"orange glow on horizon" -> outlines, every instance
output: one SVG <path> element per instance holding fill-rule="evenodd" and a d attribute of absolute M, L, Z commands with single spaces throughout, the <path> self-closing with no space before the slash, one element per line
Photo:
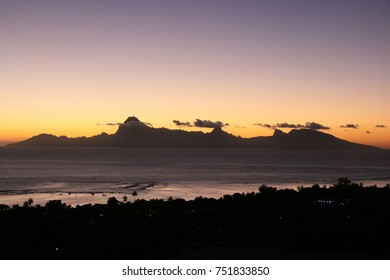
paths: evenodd
<path fill-rule="evenodd" d="M 41 125 L 31 126 L 27 123 L 16 127 L 4 126 L 0 136 L 0 145 L 3 143 L 11 143 L 18 142 L 43 133 L 52 134 L 57 136 L 78 137 L 84 136 L 89 137 L 103 133 L 113 134 L 118 130 L 118 125 L 108 125 L 104 122 L 98 123 L 84 122 L 59 124 L 52 120 L 45 123 L 39 123 Z M 334 126 L 329 130 L 321 130 L 322 132 L 327 133 L 342 139 L 352 142 L 376 146 L 384 148 L 390 148 L 390 127 L 378 128 L 372 125 L 354 129 L 347 129 Z M 269 136 L 273 135 L 274 129 L 266 129 L 252 124 L 255 122 L 244 125 L 230 125 L 223 127 L 223 130 L 231 134 L 245 138 L 261 136 Z M 151 123 L 154 128 L 164 127 L 171 129 L 179 129 L 189 131 L 201 131 L 205 133 L 211 132 L 212 128 L 186 127 L 178 127 L 171 122 L 157 123 Z M 287 134 L 291 129 L 280 129 Z M 119 121 L 110 123 L 121 123 Z"/>
<path fill-rule="evenodd" d="M 4 142 L 27 138 L 42 133 L 72 137 L 97 135 L 102 132 L 115 133 L 116 127 L 95 125 L 122 122 L 131 114 L 158 127 L 178 129 L 171 120 L 192 121 L 198 118 L 229 123 L 225 130 L 235 135 L 246 137 L 272 135 L 273 131 L 252 124 L 257 123 L 275 124 L 285 122 L 299 125 L 314 121 L 333 128 L 325 132 L 350 141 L 390 148 L 390 128 L 375 128 L 380 124 L 390 127 L 390 79 L 389 32 L 390 10 L 384 1 L 357 1 L 353 10 L 349 4 L 333 1 L 304 1 L 298 5 L 275 1 L 228 1 L 223 5 L 210 1 L 139 1 L 110 1 L 101 6 L 93 0 L 88 5 L 72 0 L 50 5 L 49 1 L 29 2 L 5 1 L 0 10 L 1 64 L 0 105 L 0 141 Z M 359 124 L 359 129 L 343 130 L 340 125 Z"/>

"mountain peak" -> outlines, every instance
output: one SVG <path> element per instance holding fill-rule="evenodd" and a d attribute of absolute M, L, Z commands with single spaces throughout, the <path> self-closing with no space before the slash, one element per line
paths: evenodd
<path fill-rule="evenodd" d="M 220 126 L 213 128 L 214 129 L 210 132 L 213 134 L 218 134 L 225 133 Z"/>
<path fill-rule="evenodd" d="M 287 134 L 282 131 L 283 130 L 275 129 L 275 130 L 273 136 L 280 136 L 285 135 Z"/>
<path fill-rule="evenodd" d="M 128 117 L 124 123 L 135 122 L 139 122 L 140 124 L 140 121 L 137 117 L 133 116 L 129 117 Z"/>
<path fill-rule="evenodd" d="M 147 127 L 149 126 L 139 120 L 138 118 L 134 116 L 131 116 L 126 119 L 126 121 L 118 128 L 129 127 Z"/>

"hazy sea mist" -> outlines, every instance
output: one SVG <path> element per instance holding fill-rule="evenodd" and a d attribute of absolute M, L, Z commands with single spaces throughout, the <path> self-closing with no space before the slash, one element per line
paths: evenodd
<path fill-rule="evenodd" d="M 382 186 L 390 181 L 390 151 L 386 150 L 294 150 L 272 149 L 221 149 L 137 148 L 0 148 L 0 204 L 14 202 L 29 196 L 48 199 L 71 193 L 79 198 L 73 197 L 73 203 L 107 200 L 100 196 L 100 200 L 91 198 L 91 193 L 98 194 L 104 193 L 131 194 L 135 191 L 139 194 L 138 198 L 165 198 L 170 196 L 190 199 L 199 196 L 219 197 L 223 194 L 256 190 L 262 184 L 280 187 L 296 187 L 300 185 L 309 185 L 313 183 L 330 184 L 334 182 L 340 177 L 347 177 L 354 181 Z"/>

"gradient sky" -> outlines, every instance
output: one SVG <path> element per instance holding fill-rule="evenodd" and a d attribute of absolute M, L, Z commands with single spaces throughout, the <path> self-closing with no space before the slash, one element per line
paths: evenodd
<path fill-rule="evenodd" d="M 255 123 L 272 124 L 280 123 L 303 124 L 314 121 L 332 128 L 326 132 L 348 140 L 390 148 L 390 0 L 326 0 L 265 1 L 257 0 L 224 1 L 182 0 L 150 1 L 100 0 L 36 1 L 0 0 L 0 143 L 14 142 L 42 133 L 71 136 L 91 136 L 103 132 L 114 133 L 118 127 L 97 124 L 118 123 L 133 115 L 158 127 L 176 128 L 172 120 L 192 121 L 199 119 L 229 123 L 225 130 L 236 135 L 247 137 L 272 134 L 273 130 L 254 125 Z M 359 124 L 358 129 L 339 127 L 348 124 Z"/>

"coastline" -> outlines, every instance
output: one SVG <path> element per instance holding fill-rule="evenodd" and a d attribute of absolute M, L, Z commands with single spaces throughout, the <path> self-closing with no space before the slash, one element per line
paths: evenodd
<path fill-rule="evenodd" d="M 32 188 L 24 190 L 9 190 L 0 192 L 0 204 L 11 206 L 16 205 L 21 205 L 30 199 L 33 201 L 32 206 L 39 205 L 44 205 L 51 200 L 60 200 L 64 203 L 73 207 L 78 205 L 95 204 L 106 204 L 109 197 L 114 197 L 119 201 L 125 200 L 131 202 L 138 200 L 147 200 L 160 199 L 164 200 L 173 199 L 183 199 L 187 201 L 192 200 L 198 197 L 218 199 L 226 195 L 232 195 L 236 193 L 246 193 L 257 192 L 262 183 L 230 184 L 217 184 L 212 182 L 204 183 L 195 183 L 170 184 L 152 183 L 136 183 L 132 184 L 126 183 L 107 184 L 107 186 L 121 186 L 118 188 L 113 189 L 109 187 L 105 190 L 99 187 L 94 190 L 79 191 L 74 188 L 59 190 L 54 188 L 53 191 L 43 190 L 33 190 Z M 265 185 L 281 190 L 285 189 L 296 190 L 300 187 L 310 187 L 316 184 L 328 187 L 336 183 L 336 181 L 323 181 L 321 182 L 311 182 L 268 184 Z M 390 183 L 390 179 L 387 180 L 375 178 L 374 179 L 358 180 L 352 179 L 352 181 L 365 186 L 372 186 L 383 187 Z M 58 185 L 65 185 L 65 183 L 52 183 Z"/>
<path fill-rule="evenodd" d="M 384 187 L 364 186 L 352 182 L 346 178 L 340 178 L 337 183 L 329 187 L 314 185 L 310 187 L 301 187 L 297 190 L 285 189 L 278 189 L 264 185 L 259 187 L 257 192 L 226 195 L 219 199 L 199 197 L 188 201 L 183 199 L 119 201 L 111 196 L 105 204 L 86 205 L 71 207 L 60 200 L 51 200 L 43 206 L 33 206 L 26 203 L 22 206 L 7 207 L 0 204 L 0 237 L 2 244 L 0 259 L 78 259 L 128 259 L 155 259 L 222 259 L 307 259 L 333 260 L 350 259 L 390 259 L 390 248 L 388 219 L 390 215 L 390 184 Z"/>
<path fill-rule="evenodd" d="M 258 187 L 263 184 L 281 189 L 295 189 L 299 186 L 309 187 L 315 184 L 331 186 L 340 177 L 348 177 L 354 182 L 372 185 L 383 186 L 390 182 L 390 152 L 381 150 L 358 151 L 342 150 L 294 150 L 272 149 L 215 149 L 123 148 L 39 148 L 13 147 L 0 150 L 0 170 L 0 204 L 10 205 L 21 204 L 32 198 L 35 204 L 44 205 L 47 201 L 60 199 L 73 206 L 93 203 L 106 203 L 108 196 L 115 196 L 119 201 L 126 195 L 129 200 L 143 199 L 147 200 L 154 199 L 182 198 L 188 201 L 197 197 L 219 198 L 226 194 L 256 192 Z M 131 196 L 135 190 L 137 196 Z"/>

